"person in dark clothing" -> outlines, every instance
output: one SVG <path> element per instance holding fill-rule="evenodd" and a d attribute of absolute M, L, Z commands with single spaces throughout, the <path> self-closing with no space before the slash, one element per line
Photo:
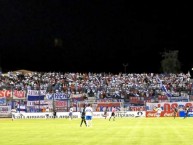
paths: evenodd
<path fill-rule="evenodd" d="M 190 110 L 189 106 L 188 105 L 185 109 L 185 114 L 184 119 L 188 117 L 188 114 Z"/>
<path fill-rule="evenodd" d="M 82 127 L 82 123 L 84 122 L 84 123 L 87 127 L 87 124 L 85 118 L 85 106 L 86 108 L 85 104 L 84 106 L 81 110 L 81 122 L 80 127 Z"/>
<path fill-rule="evenodd" d="M 107 117 L 107 114 L 108 108 L 107 106 L 104 112 L 104 116 L 106 120 Z"/>
<path fill-rule="evenodd" d="M 115 116 L 116 108 L 114 106 L 112 109 L 111 117 L 110 115 L 109 122 L 113 116 L 113 121 L 115 121 Z"/>
<path fill-rule="evenodd" d="M 53 113 L 53 118 L 55 119 L 57 114 L 56 110 L 54 110 Z"/>

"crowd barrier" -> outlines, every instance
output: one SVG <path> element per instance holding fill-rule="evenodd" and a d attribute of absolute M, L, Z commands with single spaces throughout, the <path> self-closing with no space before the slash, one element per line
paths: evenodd
<path fill-rule="evenodd" d="M 116 113 L 116 117 L 121 118 L 134 118 L 141 117 L 145 118 L 154 117 L 158 117 L 157 114 L 157 112 L 153 111 L 128 111 L 126 112 L 118 112 Z M 53 118 L 53 113 L 49 112 L 51 113 L 13 113 L 15 119 L 46 119 L 46 115 L 49 114 L 48 117 L 49 118 Z M 174 115 L 174 113 L 170 111 L 162 111 L 160 115 L 160 117 L 173 117 Z M 57 114 L 56 118 L 68 118 L 69 114 L 68 112 L 57 112 Z M 104 118 L 104 113 L 102 112 L 93 112 L 93 118 Z M 80 112 L 73 112 L 73 118 L 80 118 L 81 116 Z M 184 117 L 185 115 L 184 111 L 179 111 L 181 112 L 177 113 L 177 117 Z M 192 111 L 188 113 L 188 117 L 193 117 L 193 113 Z M 107 117 L 108 119 L 111 115 L 111 112 L 107 112 Z"/>

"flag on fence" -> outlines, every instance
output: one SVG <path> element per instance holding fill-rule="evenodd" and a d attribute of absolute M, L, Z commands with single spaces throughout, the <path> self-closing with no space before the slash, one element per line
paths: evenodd
<path fill-rule="evenodd" d="M 46 90 L 28 90 L 27 95 L 28 101 L 33 101 L 44 100 L 44 97 L 46 93 Z"/>
<path fill-rule="evenodd" d="M 1 97 L 0 100 L 0 105 L 6 105 L 6 98 L 5 97 Z"/>

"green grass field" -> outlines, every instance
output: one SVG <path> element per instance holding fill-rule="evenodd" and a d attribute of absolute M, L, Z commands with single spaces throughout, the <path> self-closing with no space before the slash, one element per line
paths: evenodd
<path fill-rule="evenodd" d="M 17 120 L 11 121 L 11 119 L 0 119 L 0 145 L 193 145 L 193 118 L 187 118 L 186 119 L 178 118 L 175 119 L 171 118 L 116 118 L 116 121 L 110 121 L 103 119 L 93 119 L 93 127 L 79 127 L 80 119 L 69 120 L 67 119 L 50 119 L 46 120 L 42 119 L 26 120 Z"/>

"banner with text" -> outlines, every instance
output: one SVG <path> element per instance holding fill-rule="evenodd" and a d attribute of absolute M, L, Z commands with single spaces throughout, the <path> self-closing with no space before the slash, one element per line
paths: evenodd
<path fill-rule="evenodd" d="M 163 111 L 172 111 L 174 107 L 178 107 L 180 109 L 178 110 L 183 110 L 185 106 L 186 107 L 187 106 L 192 107 L 193 106 L 193 102 L 173 102 L 171 103 L 167 102 L 163 102 L 161 103 L 146 103 L 146 107 L 147 111 L 152 111 L 155 107 L 159 107 L 157 108 L 161 107 Z"/>
<path fill-rule="evenodd" d="M 46 99 L 49 100 L 63 100 L 68 99 L 68 95 L 65 93 L 47 93 L 46 95 Z"/>
<path fill-rule="evenodd" d="M 27 93 L 28 101 L 33 101 L 44 100 L 44 96 L 46 95 L 46 90 L 28 90 Z"/>
<path fill-rule="evenodd" d="M 15 90 L 13 92 L 13 99 L 25 99 L 25 91 L 21 91 Z"/>
<path fill-rule="evenodd" d="M 53 114 L 52 112 L 46 113 L 48 112 L 43 112 L 41 113 L 14 113 L 15 115 L 15 119 L 44 119 L 46 118 L 46 114 L 49 114 L 49 117 L 47 118 L 53 118 Z M 127 111 L 129 112 L 116 113 L 116 117 L 126 118 L 141 117 L 145 117 L 145 111 Z M 57 112 L 57 118 L 68 118 L 69 116 L 69 112 Z M 104 112 L 93 112 L 93 118 L 104 118 Z M 73 112 L 73 118 L 80 118 L 81 116 L 80 112 Z M 110 117 L 111 113 L 112 112 L 107 112 L 108 117 Z"/>
<path fill-rule="evenodd" d="M 4 97 L 9 98 L 11 97 L 11 90 L 0 90 L 0 98 Z"/>

